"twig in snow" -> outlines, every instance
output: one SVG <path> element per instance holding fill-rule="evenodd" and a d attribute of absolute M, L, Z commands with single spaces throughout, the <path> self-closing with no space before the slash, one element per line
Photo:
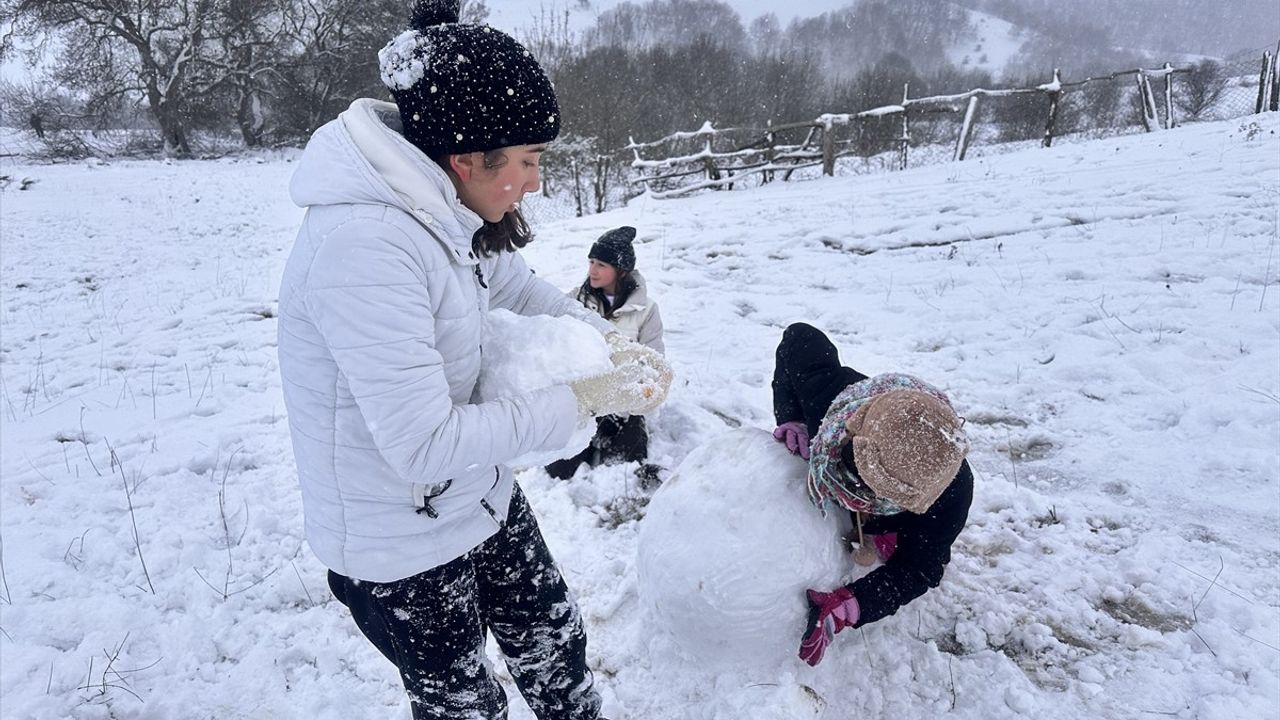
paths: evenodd
<path fill-rule="evenodd" d="M 226 485 L 234 458 L 243 448 L 237 448 L 228 459 L 225 468 L 218 495 L 218 501 L 220 517 L 224 533 L 224 541 L 227 557 L 227 565 L 221 590 L 214 585 L 195 567 L 195 572 L 205 584 L 218 593 L 224 601 L 235 595 L 242 593 L 260 584 L 277 572 L 279 568 L 275 569 L 245 586 L 233 591 L 230 588 L 231 580 L 234 573 L 234 559 L 232 550 L 234 546 L 238 546 L 247 532 L 248 520 L 248 507 L 245 503 L 245 524 L 239 537 L 233 539 L 230 529 L 230 522 L 226 509 Z"/>
<path fill-rule="evenodd" d="M 7 604 L 12 605 L 12 601 L 10 589 L 7 580 L 3 559 L 3 540 L 0 536 L 0 581 L 2 583 L 5 596 L 4 599 Z"/>
<path fill-rule="evenodd" d="M 31 469 L 43 480 L 47 482 L 51 482 L 51 480 L 40 471 L 32 462 L 28 456 L 27 457 L 24 451 L 24 458 Z"/>
<path fill-rule="evenodd" d="M 80 410 L 80 426 L 81 432 L 79 438 L 84 448 L 87 457 L 98 477 L 102 477 L 102 474 L 93 459 L 89 451 L 87 436 L 84 429 L 83 418 L 86 408 L 83 404 Z"/>
<path fill-rule="evenodd" d="M 115 666 L 129 637 L 127 632 L 121 642 L 112 650 L 102 650 L 107 659 L 107 666 L 101 672 L 99 680 L 94 681 L 93 664 L 94 657 L 90 659 L 89 671 L 84 684 L 76 689 L 86 692 L 93 690 L 97 692 L 95 697 L 86 698 L 86 702 L 101 698 L 105 698 L 111 690 L 121 690 L 131 695 L 140 702 L 144 702 L 143 698 L 130 687 L 127 676 L 153 667 L 160 662 L 160 658 L 145 667 L 129 669 L 116 669 Z"/>
<path fill-rule="evenodd" d="M 69 542 L 68 547 L 64 553 L 63 561 L 77 570 L 81 569 L 83 562 L 82 555 L 84 552 L 84 544 L 87 533 L 93 528 L 88 528 L 81 535 L 73 539 Z M 72 551 L 76 545 L 78 541 L 79 545 L 79 554 Z"/>
<path fill-rule="evenodd" d="M 5 383 L 3 373 L 0 373 L 0 395 L 3 395 L 6 408 L 11 421 L 17 421 L 17 412 L 7 391 L 7 387 Z"/>
<path fill-rule="evenodd" d="M 112 464 L 112 469 L 119 468 L 125 492 L 131 521 L 133 537 L 135 542 L 135 546 L 148 588 L 154 596 L 156 592 L 148 572 L 140 541 L 140 538 L 136 522 L 136 515 L 132 499 L 132 493 L 123 466 L 114 448 L 107 442 Z"/>
<path fill-rule="evenodd" d="M 298 579 L 308 599 L 309 604 L 314 605 L 314 601 L 300 573 L 297 568 L 295 563 L 291 559 L 290 563 L 293 568 Z"/>
<path fill-rule="evenodd" d="M 1199 601 L 1196 602 L 1193 606 L 1193 613 L 1195 612 L 1208 594 L 1217 584 L 1217 580 L 1225 569 L 1225 562 L 1220 555 L 1220 569 L 1210 581 L 1210 585 L 1202 595 Z"/>
<path fill-rule="evenodd" d="M 1017 464 L 1009 430 L 1006 427 L 1006 442 L 1011 463 L 1014 485 L 1015 483 L 1015 489 L 1020 489 L 1018 479 L 1016 468 Z"/>
<path fill-rule="evenodd" d="M 1255 638 L 1239 630 L 1232 629 L 1236 632 L 1247 639 L 1271 649 L 1280 652 L 1280 647 L 1275 646 L 1261 640 Z"/>
<path fill-rule="evenodd" d="M 1213 579 L 1212 579 L 1176 562 L 1173 562 L 1174 565 L 1202 579 L 1213 582 Z M 1233 595 L 1254 605 L 1253 601 L 1223 585 L 1218 586 Z"/>
<path fill-rule="evenodd" d="M 1275 246 L 1275 238 L 1273 237 L 1269 246 L 1268 260 L 1263 280 L 1262 287 L 1258 309 L 1259 312 L 1263 311 L 1267 289 L 1269 284 L 1270 272 Z"/>
<path fill-rule="evenodd" d="M 957 703 L 957 693 L 956 693 L 952 663 L 954 656 L 949 654 L 948 657 L 948 668 L 950 679 L 950 690 L 952 698 L 950 709 L 954 710 Z"/>
<path fill-rule="evenodd" d="M 196 402 L 196 407 L 199 407 L 200 403 L 204 397 L 206 388 L 211 389 L 212 387 L 212 365 L 210 365 L 205 383 L 202 384 L 202 389 L 199 397 Z"/>
<path fill-rule="evenodd" d="M 1258 389 L 1249 387 L 1242 384 L 1239 384 L 1238 388 L 1261 396 L 1280 405 L 1280 396 Z"/>
<path fill-rule="evenodd" d="M 1213 649 L 1194 627 L 1198 622 L 1197 609 L 1212 589 L 1216 586 L 1218 577 L 1220 576 L 1225 568 L 1225 562 L 1220 555 L 1220 569 L 1210 581 L 1210 585 L 1202 595 L 1200 599 L 1193 604 L 1192 609 L 1193 625 L 1190 629 L 1193 634 L 1202 642 L 1215 658 L 1217 658 L 1216 652 Z"/>

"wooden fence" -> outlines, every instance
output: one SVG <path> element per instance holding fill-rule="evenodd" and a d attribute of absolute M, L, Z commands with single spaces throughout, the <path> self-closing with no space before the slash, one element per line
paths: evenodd
<path fill-rule="evenodd" d="M 708 188 L 729 188 L 755 175 L 764 184 L 781 175 L 785 182 L 798 170 L 820 166 L 824 175 L 833 175 L 838 158 L 858 154 L 855 140 L 838 140 L 836 129 L 876 119 L 895 118 L 900 125 L 900 134 L 892 140 L 897 150 L 892 167 L 905 170 L 911 156 L 913 119 L 937 113 L 960 115 L 960 126 L 951 155 L 952 161 L 963 161 L 970 150 L 980 102 L 1017 96 L 1039 96 L 1045 99 L 1044 124 L 1039 144 L 1049 148 L 1058 134 L 1058 117 L 1064 96 L 1094 83 L 1114 83 L 1132 75 L 1143 129 L 1148 132 L 1175 127 L 1174 75 L 1189 72 L 1192 68 L 1176 68 L 1166 62 L 1161 68 L 1127 70 L 1073 82 L 1063 82 L 1056 68 L 1050 81 L 1032 88 L 975 89 L 960 94 L 910 98 L 910 86 L 904 86 L 902 102 L 854 113 L 824 114 L 813 120 L 774 125 L 755 130 L 744 128 L 716 128 L 709 121 L 696 131 L 675 133 L 654 141 L 638 143 L 633 140 L 624 148 L 633 154 L 631 184 L 643 186 L 655 198 L 673 197 Z M 1254 112 L 1276 110 L 1280 98 L 1275 55 L 1264 51 Z M 650 153 L 674 145 L 694 142 L 702 146 L 695 152 L 663 158 L 643 158 L 642 152 Z M 805 133 L 800 142 L 779 143 L 779 136 Z M 1163 82 L 1163 102 L 1158 102 L 1151 83 Z M 732 144 L 728 150 L 715 150 L 714 144 Z"/>

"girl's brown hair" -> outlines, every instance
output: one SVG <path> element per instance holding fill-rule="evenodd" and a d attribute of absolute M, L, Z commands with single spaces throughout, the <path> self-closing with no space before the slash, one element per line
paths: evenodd
<path fill-rule="evenodd" d="M 496 256 L 502 252 L 511 252 L 524 247 L 532 240 L 532 231 L 520 211 L 516 209 L 505 213 L 502 219 L 495 223 L 485 221 L 481 228 L 477 230 L 472 239 L 472 251 L 482 257 Z M 509 160 L 502 148 L 484 152 L 483 165 L 486 170 L 495 170 L 506 165 Z M 448 173 L 453 174 L 448 162 L 449 153 L 442 151 L 427 152 L 430 158 L 443 168 Z"/>
<path fill-rule="evenodd" d="M 603 311 L 603 318 L 610 320 L 614 319 L 616 310 L 624 305 L 629 297 L 638 288 L 638 284 L 630 272 L 617 270 L 616 293 L 613 304 L 609 302 L 603 290 L 591 287 L 589 278 L 583 282 L 580 292 L 583 295 L 595 297 Z"/>

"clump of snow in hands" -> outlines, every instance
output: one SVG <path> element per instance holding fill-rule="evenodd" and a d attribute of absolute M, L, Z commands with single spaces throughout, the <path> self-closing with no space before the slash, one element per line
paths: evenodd
<path fill-rule="evenodd" d="M 535 316 L 527 317 L 505 310 L 495 310 L 489 315 L 477 393 L 483 402 L 524 395 L 539 389 L 568 382 L 610 370 L 613 366 L 609 357 L 609 347 L 597 330 L 578 320 L 566 317 Z M 509 462 L 512 467 L 535 467 L 576 454 L 588 445 L 595 431 L 595 423 L 583 420 L 564 448 L 527 453 Z"/>
<path fill-rule="evenodd" d="M 723 434 L 691 452 L 673 475 L 652 498 L 638 538 L 639 595 L 657 624 L 698 660 L 713 664 L 776 666 L 795 657 L 807 613 L 804 591 L 807 587 L 829 588 L 838 585 L 852 568 L 840 538 L 847 527 L 847 513 L 831 513 L 825 519 L 810 502 L 805 491 L 806 463 L 791 455 L 766 430 L 746 428 Z"/>

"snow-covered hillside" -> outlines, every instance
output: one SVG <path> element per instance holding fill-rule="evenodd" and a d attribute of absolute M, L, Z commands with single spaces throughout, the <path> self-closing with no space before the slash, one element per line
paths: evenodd
<path fill-rule="evenodd" d="M 978 11 L 970 10 L 969 15 L 973 30 L 972 36 L 955 43 L 948 49 L 948 60 L 958 68 L 985 70 L 998 79 L 1013 58 L 1020 52 L 1030 33 L 998 17 Z"/>
<path fill-rule="evenodd" d="M 662 307 L 677 385 L 653 422 L 655 460 L 672 469 L 694 448 L 734 426 L 771 428 L 769 385 L 774 347 L 787 323 L 804 319 L 830 332 L 847 363 L 866 371 L 906 370 L 945 387 L 968 422 L 978 490 L 943 585 L 889 619 L 840 636 L 817 670 L 794 660 L 764 670 L 690 660 L 638 603 L 635 551 L 645 498 L 628 467 L 601 468 L 558 483 L 536 469 L 519 475 L 587 620 L 591 654 L 614 720 L 856 718 L 1177 718 L 1211 720 L 1274 717 L 1280 697 L 1280 114 L 865 177 L 826 179 L 667 201 L 640 198 L 619 212 L 543 225 L 525 255 L 540 274 L 564 288 L 582 281 L 587 246 L 605 228 L 637 225 L 639 263 Z M 22 192 L 12 183 L 0 193 L 0 555 L 0 713 L 9 718 L 408 718 L 399 679 L 326 592 L 323 570 L 306 549 L 274 349 L 276 283 L 300 216 L 285 194 L 292 165 L 285 156 L 260 160 L 19 166 L 4 158 L 1 174 L 37 180 Z M 517 700 L 511 717 L 532 718 Z"/>

